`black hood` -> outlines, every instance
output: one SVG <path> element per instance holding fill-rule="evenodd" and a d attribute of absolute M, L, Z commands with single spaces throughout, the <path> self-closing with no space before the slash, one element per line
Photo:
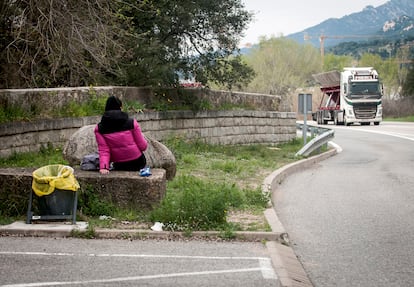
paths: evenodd
<path fill-rule="evenodd" d="M 121 110 L 122 105 L 122 101 L 118 98 L 114 96 L 110 96 L 107 100 L 106 102 L 105 111 L 114 110 Z"/>
<path fill-rule="evenodd" d="M 103 115 L 101 119 L 101 121 L 98 125 L 99 132 L 102 134 L 106 134 L 116 132 L 133 129 L 133 119 L 130 119 L 127 113 L 123 112 L 120 110 L 107 110 Z"/>

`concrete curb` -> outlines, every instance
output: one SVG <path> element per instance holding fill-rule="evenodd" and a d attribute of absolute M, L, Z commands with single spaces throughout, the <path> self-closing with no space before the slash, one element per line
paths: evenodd
<path fill-rule="evenodd" d="M 163 231 L 155 231 L 143 229 L 113 229 L 97 228 L 90 234 L 93 238 L 102 239 L 136 239 L 181 240 L 201 239 L 210 240 L 216 240 L 219 238 L 227 238 L 225 233 L 217 231 L 195 231 L 191 233 Z M 7 236 L 22 236 L 45 237 L 82 237 L 82 233 L 88 232 L 88 224 L 85 222 L 78 222 L 74 225 L 65 222 L 53 223 L 39 223 L 27 224 L 21 220 L 8 225 L 0 226 L 0 235 Z M 247 232 L 243 231 L 228 235 L 230 239 L 234 239 L 242 241 L 278 241 L 282 234 L 275 232 Z"/>
<path fill-rule="evenodd" d="M 281 287 L 290 287 L 297 286 L 312 287 L 313 285 L 307 275 L 302 265 L 295 254 L 293 250 L 289 245 L 289 239 L 288 234 L 277 216 L 275 209 L 273 207 L 266 210 L 265 213 L 266 218 L 273 231 L 280 235 L 279 236 L 278 240 L 266 242 L 266 246 L 269 252 L 274 267 L 278 276 L 279 282 Z M 296 172 L 312 166 L 317 163 L 337 154 L 342 151 L 340 147 L 333 143 L 330 143 L 331 149 L 324 153 L 289 164 L 275 171 L 267 177 L 265 179 L 262 186 L 262 192 L 271 194 L 271 203 L 276 202 L 278 193 L 277 188 L 283 181 L 288 176 Z"/>

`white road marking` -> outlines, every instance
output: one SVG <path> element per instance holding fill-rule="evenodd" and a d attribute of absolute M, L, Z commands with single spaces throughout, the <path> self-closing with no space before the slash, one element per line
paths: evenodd
<path fill-rule="evenodd" d="M 385 135 L 396 137 L 403 139 L 408 139 L 406 140 L 414 141 L 414 134 L 413 137 L 409 137 L 404 134 L 396 133 L 392 132 L 388 132 L 378 131 L 362 129 L 358 129 L 358 131 L 368 132 L 371 133 L 375 133 Z M 355 130 L 357 130 L 356 128 Z"/>
<path fill-rule="evenodd" d="M 357 131 L 364 132 L 380 134 L 384 135 L 391 136 L 395 137 L 412 141 L 414 141 L 414 135 L 402 133 L 390 132 L 374 130 L 363 129 L 359 128 L 350 129 L 349 127 L 335 127 L 335 129 L 341 129 L 353 131 Z"/>
<path fill-rule="evenodd" d="M 80 284 L 105 283 L 109 283 L 131 281 L 146 280 L 153 279 L 166 278 L 187 276 L 195 276 L 216 274 L 239 273 L 254 272 L 261 271 L 263 268 L 249 268 L 245 269 L 236 269 L 212 271 L 192 272 L 177 273 L 165 274 L 151 275 L 139 276 L 125 277 L 106 279 L 93 280 L 77 281 L 55 282 L 26 283 L 20 284 L 0 285 L 3 287 L 35 287 L 54 286 L 58 286 Z"/>
<path fill-rule="evenodd" d="M 343 151 L 342 147 L 341 147 L 337 144 L 335 142 L 329 141 L 328 144 L 332 146 L 332 147 L 336 149 L 337 153 L 341 153 Z"/>
<path fill-rule="evenodd" d="M 143 254 L 113 254 L 105 253 L 97 254 L 91 253 L 87 254 L 75 253 L 65 253 L 43 252 L 26 252 L 0 251 L 0 255 L 4 254 L 5 255 L 27 255 L 50 256 L 78 256 L 101 257 L 127 257 L 146 258 L 144 257 L 151 258 L 163 258 L 186 259 L 200 259 L 223 260 L 270 260 L 270 258 L 264 257 L 244 257 L 222 256 L 224 257 L 218 256 L 196 256 L 174 255 L 165 255 Z"/>
<path fill-rule="evenodd" d="M 165 274 L 150 275 L 127 277 L 94 280 L 76 281 L 52 282 L 23 283 L 19 284 L 14 284 L 0 285 L 2 287 L 34 287 L 57 286 L 81 284 L 106 283 L 132 281 L 165 278 L 188 276 L 194 276 L 218 274 L 257 272 L 261 272 L 264 279 L 277 279 L 277 275 L 272 267 L 271 259 L 266 257 L 234 257 L 230 256 L 226 257 L 208 256 L 193 256 L 157 255 L 135 254 L 92 254 L 94 253 L 87 254 L 42 252 L 0 252 L 0 255 L 16 255 L 49 256 L 77 256 L 100 257 L 114 257 L 157 258 L 193 259 L 216 260 L 254 260 L 259 262 L 259 268 L 230 269 L 226 270 L 218 270 L 195 272 L 189 272 Z"/>
<path fill-rule="evenodd" d="M 273 268 L 270 260 L 261 259 L 259 260 L 261 272 L 264 279 L 277 279 L 277 276 Z"/>

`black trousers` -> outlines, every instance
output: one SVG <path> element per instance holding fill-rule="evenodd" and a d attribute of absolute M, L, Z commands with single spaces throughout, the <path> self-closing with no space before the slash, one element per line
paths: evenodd
<path fill-rule="evenodd" d="M 140 157 L 134 160 L 125 162 L 119 162 L 113 163 L 114 170 L 133 171 L 138 171 L 146 166 L 147 160 L 146 162 L 146 158 L 144 154 L 143 153 Z"/>

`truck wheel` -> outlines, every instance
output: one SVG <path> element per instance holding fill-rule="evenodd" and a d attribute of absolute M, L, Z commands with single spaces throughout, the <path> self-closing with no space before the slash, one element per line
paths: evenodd
<path fill-rule="evenodd" d="M 381 123 L 379 122 L 374 122 L 374 125 L 379 125 Z"/>
<path fill-rule="evenodd" d="M 349 126 L 351 124 L 347 122 L 346 117 L 344 117 L 344 124 L 345 126 Z"/>

